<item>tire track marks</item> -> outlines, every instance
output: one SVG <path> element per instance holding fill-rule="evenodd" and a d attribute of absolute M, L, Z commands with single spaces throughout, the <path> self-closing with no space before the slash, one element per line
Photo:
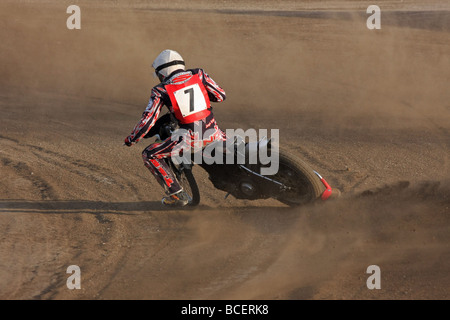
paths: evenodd
<path fill-rule="evenodd" d="M 106 187 L 114 187 L 124 192 L 139 193 L 139 189 L 136 185 L 132 183 L 130 178 L 120 173 L 120 170 L 114 171 L 107 167 L 98 165 L 81 158 L 75 157 L 43 147 L 30 144 L 22 143 L 16 140 L 2 135 L 0 138 L 5 145 L 11 150 L 10 154 L 16 156 L 22 154 L 27 154 L 28 164 L 21 160 L 15 160 L 11 157 L 5 156 L 2 157 L 2 163 L 6 166 L 13 168 L 21 177 L 31 180 L 33 184 L 41 192 L 41 199 L 57 199 L 55 191 L 56 186 L 52 185 L 48 180 L 59 180 L 56 174 L 58 169 L 61 169 L 60 175 L 72 174 L 87 180 Z M 52 175 L 50 179 L 45 179 L 41 176 L 37 175 L 34 169 L 34 164 L 36 169 L 49 168 Z M 67 183 L 67 179 L 65 177 L 62 182 Z M 7 153 L 7 151 L 2 151 L 3 154 Z M 30 157 L 31 154 L 35 158 Z"/>
<path fill-rule="evenodd" d="M 1 162 L 3 166 L 10 168 L 19 176 L 30 181 L 35 188 L 39 192 L 41 200 L 56 200 L 57 198 L 53 188 L 46 180 L 39 176 L 35 174 L 27 164 L 21 161 L 14 161 L 7 157 L 2 157 Z"/>

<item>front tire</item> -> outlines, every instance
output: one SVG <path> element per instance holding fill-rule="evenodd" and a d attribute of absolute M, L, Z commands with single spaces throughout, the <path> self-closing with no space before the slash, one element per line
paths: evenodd
<path fill-rule="evenodd" d="M 307 163 L 300 159 L 293 156 L 284 150 L 280 150 L 279 155 L 279 170 L 272 178 L 284 184 L 289 187 L 289 189 L 281 192 L 277 198 L 279 201 L 292 207 L 298 206 L 313 202 L 320 198 L 325 189 L 324 185 L 311 167 Z"/>

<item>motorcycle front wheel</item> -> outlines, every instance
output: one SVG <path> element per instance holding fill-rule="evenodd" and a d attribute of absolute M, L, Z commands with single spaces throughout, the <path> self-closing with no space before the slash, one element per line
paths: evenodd
<path fill-rule="evenodd" d="M 311 167 L 304 161 L 290 154 L 284 150 L 280 150 L 278 160 L 279 158 L 279 165 L 278 172 L 274 175 L 271 178 L 284 184 L 288 189 L 284 190 L 277 196 L 277 200 L 292 207 L 293 207 L 310 203 L 320 198 L 325 189 L 324 185 Z"/>

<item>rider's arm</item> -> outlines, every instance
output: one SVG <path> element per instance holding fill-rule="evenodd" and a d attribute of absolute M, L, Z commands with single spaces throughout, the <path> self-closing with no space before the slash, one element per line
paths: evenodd
<path fill-rule="evenodd" d="M 133 144 L 137 143 L 141 138 L 145 136 L 152 127 L 158 118 L 161 108 L 164 104 L 161 94 L 156 88 L 153 88 L 149 102 L 145 111 L 144 111 L 140 120 L 134 128 L 130 135 L 127 138 L 130 143 Z"/>
<path fill-rule="evenodd" d="M 208 95 L 210 99 L 210 101 L 215 102 L 220 102 L 225 100 L 226 99 L 226 95 L 224 90 L 202 69 L 199 69 L 199 75 L 208 92 Z"/>

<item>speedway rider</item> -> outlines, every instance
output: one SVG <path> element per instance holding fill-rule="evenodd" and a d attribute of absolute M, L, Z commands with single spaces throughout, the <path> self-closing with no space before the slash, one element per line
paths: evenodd
<path fill-rule="evenodd" d="M 154 143 L 145 148 L 142 154 L 145 165 L 155 177 L 159 184 L 164 188 L 166 195 L 162 200 L 163 204 L 171 206 L 183 206 L 189 204 L 189 197 L 180 185 L 172 171 L 163 158 L 171 157 L 174 152 L 178 153 L 180 146 L 187 141 L 191 143 L 197 143 L 194 128 L 198 128 L 199 124 L 203 133 L 208 132 L 206 136 L 201 136 L 203 147 L 215 141 L 226 141 L 226 135 L 218 126 L 211 110 L 211 102 L 220 102 L 225 100 L 226 96 L 224 90 L 201 68 L 185 70 L 185 62 L 178 52 L 171 50 L 164 50 L 158 56 L 152 65 L 161 83 L 152 88 L 150 100 L 141 118 L 129 136 L 125 140 L 125 145 L 130 146 L 136 143 L 148 133 L 158 119 L 162 106 L 166 105 L 177 120 L 180 128 L 186 130 L 191 135 L 187 138 L 182 136 L 177 140 L 170 137 L 163 141 Z"/>

